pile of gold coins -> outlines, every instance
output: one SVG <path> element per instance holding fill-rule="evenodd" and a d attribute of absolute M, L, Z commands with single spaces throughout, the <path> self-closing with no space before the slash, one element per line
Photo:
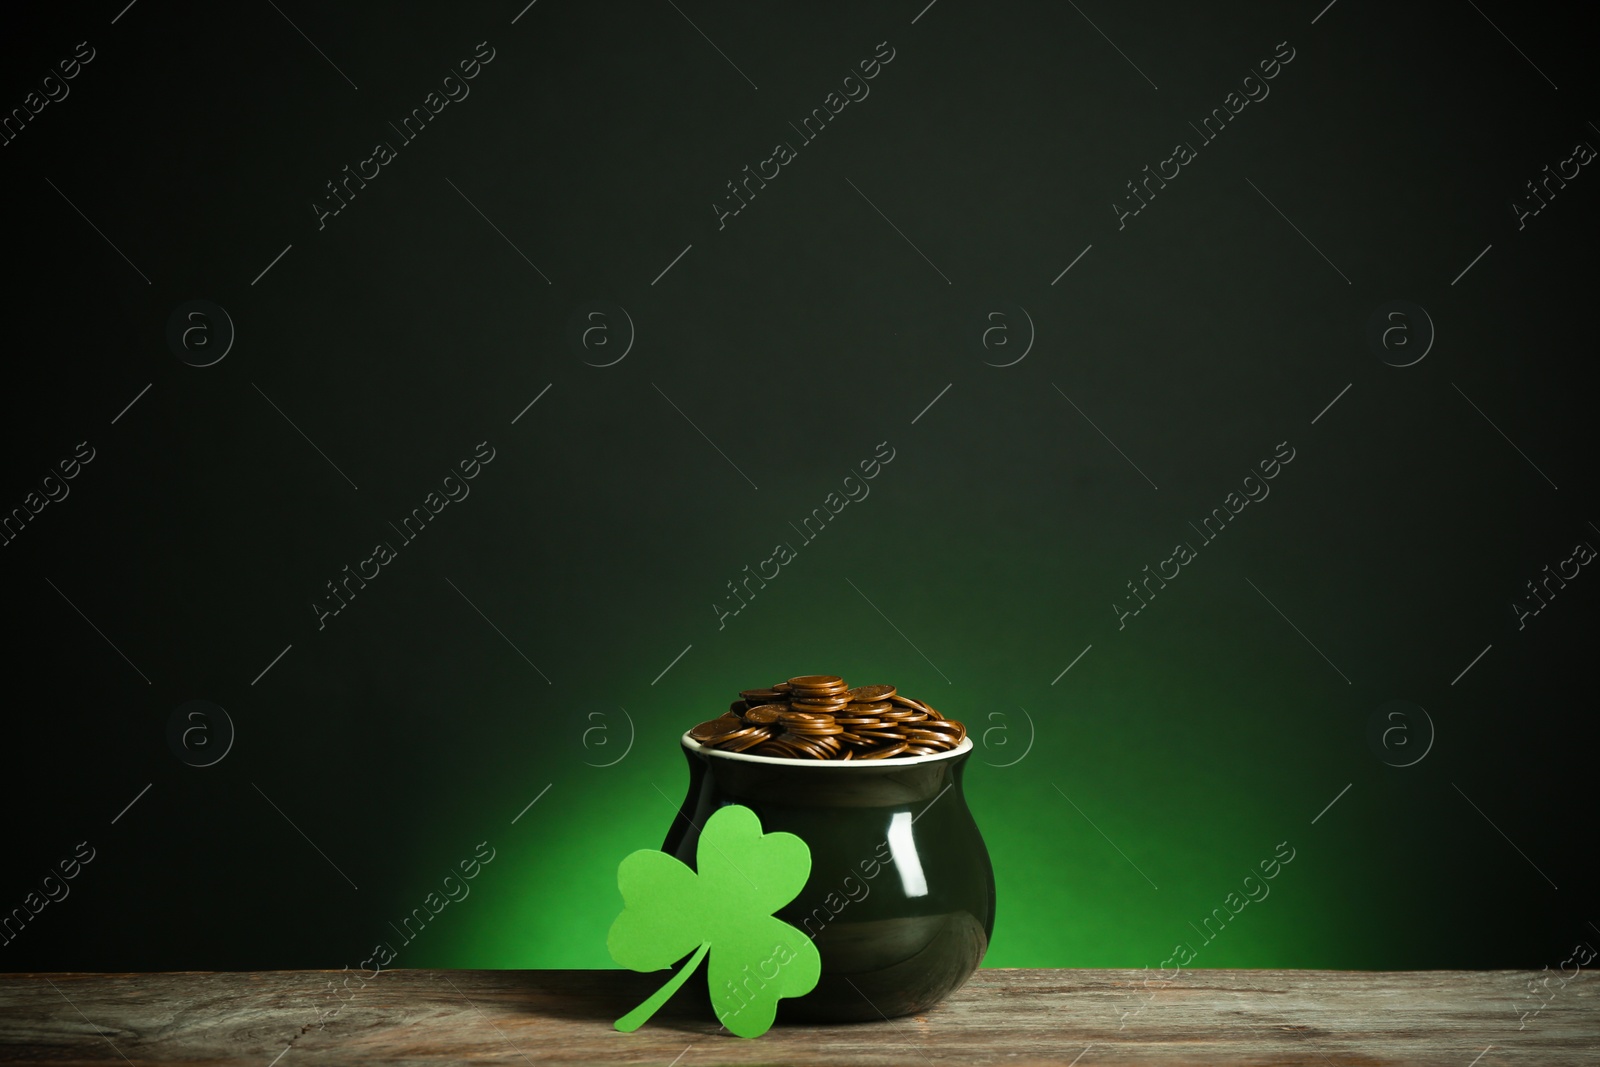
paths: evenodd
<path fill-rule="evenodd" d="M 827 760 L 871 760 L 932 755 L 956 748 L 966 736 L 964 724 L 946 718 L 928 704 L 899 694 L 892 685 L 871 685 L 852 688 L 840 677 L 829 675 L 801 675 L 767 688 L 744 690 L 723 716 L 697 724 L 688 735 L 705 747 L 764 756 Z"/>

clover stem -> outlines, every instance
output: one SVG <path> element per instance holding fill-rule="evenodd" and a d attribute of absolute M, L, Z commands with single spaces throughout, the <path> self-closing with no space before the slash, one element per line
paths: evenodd
<path fill-rule="evenodd" d="M 636 1008 L 614 1023 L 615 1029 L 622 1032 L 633 1032 L 645 1023 L 681 986 L 695 970 L 710 948 L 710 941 L 702 943 L 692 956 L 669 981 Z"/>

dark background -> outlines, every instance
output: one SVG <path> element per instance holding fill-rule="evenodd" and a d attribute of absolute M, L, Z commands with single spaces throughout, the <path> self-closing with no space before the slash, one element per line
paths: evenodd
<path fill-rule="evenodd" d="M 85 39 L 97 55 L 0 153 L 7 235 L 4 509 L 16 508 L 84 440 L 95 458 L 0 551 L 9 686 L 1 910 L 8 915 L 83 841 L 95 857 L 0 949 L 0 970 L 353 966 L 482 842 L 495 857 L 395 966 L 603 966 L 621 856 L 659 843 L 685 782 L 676 736 L 746 687 L 813 670 L 895 684 L 967 722 L 976 743 L 966 790 L 995 862 L 1000 912 L 987 965 L 1154 966 L 1283 842 L 1295 851 L 1272 891 L 1199 951 L 1194 967 L 1554 967 L 1596 930 L 1592 614 L 1600 581 L 1585 569 L 1520 630 L 1511 602 L 1597 531 L 1591 436 L 1596 189 L 1589 165 L 1520 230 L 1511 203 L 1596 130 L 1592 43 L 1571 6 L 1441 4 L 806 4 L 193 6 L 114 3 L 7 12 L 0 105 L 12 109 Z M 495 458 L 343 611 L 319 624 L 311 604 L 484 441 Z M 1295 459 L 1146 609 L 1119 628 L 1115 604 L 1283 441 Z M 237 337 L 212 366 L 167 340 L 173 310 L 197 298 L 225 308 Z M 411 145 L 389 129 L 485 40 L 495 58 Z M 895 56 L 812 145 L 790 129 L 885 40 Z M 1211 145 L 1191 129 L 1285 40 L 1296 55 Z M 895 458 L 811 545 L 791 530 L 884 442 Z M 722 230 L 711 205 L 782 139 L 799 155 Z M 398 157 L 321 230 L 311 204 L 383 139 Z M 1199 157 L 1120 230 L 1114 203 L 1182 139 Z M 737 616 L 725 584 L 791 541 L 799 556 Z M 610 349 L 572 343 L 573 314 L 597 299 L 625 309 L 635 343 L 614 311 Z M 1368 317 L 1395 299 L 1427 309 L 1405 320 L 1410 350 L 1370 345 Z M 187 741 L 168 739 L 174 709 L 199 698 L 227 710 Z"/>

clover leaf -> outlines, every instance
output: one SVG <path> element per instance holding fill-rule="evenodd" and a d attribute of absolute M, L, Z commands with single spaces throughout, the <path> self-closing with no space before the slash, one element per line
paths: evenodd
<path fill-rule="evenodd" d="M 758 1037 L 772 1026 L 779 998 L 800 996 L 814 989 L 820 976 L 820 956 L 806 934 L 771 914 L 797 897 L 810 874 L 810 851 L 802 839 L 786 832 L 762 833 L 759 818 L 747 807 L 731 805 L 720 808 L 707 820 L 699 838 L 696 859 L 697 872 L 675 858 L 657 850 L 638 850 L 619 864 L 618 882 L 625 906 L 609 931 L 607 945 L 615 962 L 638 972 L 664 969 L 690 952 L 694 953 L 661 989 L 614 1024 L 619 1031 L 632 1032 L 650 1018 L 707 957 L 711 1000 L 719 1020 L 730 1031 L 742 1037 Z"/>

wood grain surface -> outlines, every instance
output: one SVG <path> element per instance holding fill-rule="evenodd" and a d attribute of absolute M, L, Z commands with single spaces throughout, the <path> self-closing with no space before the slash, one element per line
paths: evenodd
<path fill-rule="evenodd" d="M 396 969 L 378 974 L 340 1004 L 329 988 L 339 971 L 205 973 L 0 975 L 0 1062 L 46 1065 L 113 1063 L 301 1067 L 308 1064 L 634 1064 L 681 1067 L 733 1064 L 875 1065 L 1110 1064 L 1349 1065 L 1391 1064 L 1490 1067 L 1511 1063 L 1556 1067 L 1600 1064 L 1600 1002 L 1590 973 L 1528 991 L 1534 973 L 1194 970 L 1144 988 L 1144 971 L 984 969 L 946 1002 L 920 1016 L 836 1026 L 777 1025 L 763 1037 L 747 1041 L 721 1032 L 693 981 L 636 1034 L 621 1034 L 610 1024 L 656 988 L 664 976 L 615 971 L 457 971 Z"/>

